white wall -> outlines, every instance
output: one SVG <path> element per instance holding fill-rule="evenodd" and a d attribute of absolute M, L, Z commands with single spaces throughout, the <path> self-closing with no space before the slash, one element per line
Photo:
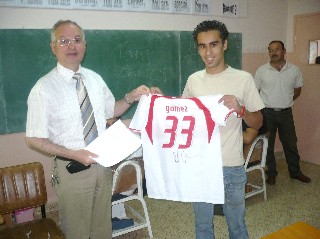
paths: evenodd
<path fill-rule="evenodd" d="M 76 21 L 85 29 L 154 30 L 186 30 L 191 31 L 199 22 L 210 18 L 207 16 L 183 15 L 150 13 L 98 11 L 80 10 L 39 9 L 23 8 L 16 8 L 0 7 L 0 29 L 20 28 L 41 29 L 45 28 L 50 29 L 58 19 L 70 19 Z M 265 48 L 270 41 L 274 39 L 279 39 L 284 41 L 287 46 L 288 52 L 292 51 L 293 37 L 293 16 L 297 14 L 315 12 L 320 10 L 320 0 L 248 0 L 247 17 L 241 18 L 224 18 L 216 16 L 212 16 L 212 18 L 225 22 L 231 32 L 243 32 L 243 52 L 255 52 Z"/>
<path fill-rule="evenodd" d="M 147 30 L 193 30 L 196 25 L 203 20 L 211 18 L 207 16 L 183 15 L 151 13 L 98 11 L 80 10 L 37 9 L 25 8 L 14 8 L 0 7 L 0 29 L 17 28 L 41 29 L 46 28 L 51 28 L 56 21 L 60 19 L 70 19 L 76 21 L 85 29 L 102 29 Z M 261 46 L 264 46 L 275 36 L 280 39 L 285 39 L 286 35 L 287 9 L 287 0 L 257 0 L 248 0 L 247 18 L 225 18 L 214 16 L 212 18 L 225 22 L 231 32 L 243 32 L 243 47 L 244 51 Z"/>

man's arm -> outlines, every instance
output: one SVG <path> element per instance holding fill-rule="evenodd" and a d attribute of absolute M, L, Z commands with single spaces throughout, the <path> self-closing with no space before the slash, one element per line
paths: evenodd
<path fill-rule="evenodd" d="M 150 91 L 148 87 L 144 85 L 142 85 L 137 88 L 126 94 L 123 99 L 120 100 L 115 103 L 114 113 L 114 117 L 119 117 L 130 108 L 131 104 L 140 99 L 141 95 L 148 94 L 150 93 Z"/>
<path fill-rule="evenodd" d="M 68 149 L 62 146 L 52 143 L 49 139 L 45 138 L 27 137 L 25 139 L 26 143 L 31 149 L 46 155 L 49 156 L 60 156 L 71 159 L 75 160 L 86 165 L 94 163 L 97 163 L 92 158 L 98 157 L 99 156 L 89 151 L 82 149 L 78 150 L 74 150 Z"/>
<path fill-rule="evenodd" d="M 293 100 L 295 100 L 300 96 L 302 88 L 300 87 L 298 88 L 294 88 L 294 93 Z"/>
<path fill-rule="evenodd" d="M 245 111 L 243 118 L 243 119 L 248 126 L 253 129 L 258 131 L 262 126 L 263 124 L 263 117 L 261 112 L 259 111 L 254 112 L 250 112 L 246 110 Z"/>
<path fill-rule="evenodd" d="M 139 101 L 142 95 L 148 95 L 149 93 L 156 94 L 162 94 L 162 91 L 157 87 L 152 87 L 148 88 L 147 86 L 143 85 L 142 85 L 137 88 L 126 94 L 124 98 L 120 100 L 115 103 L 114 116 L 115 117 L 119 117 L 125 112 L 126 112 L 133 102 L 134 103 L 135 101 Z"/>

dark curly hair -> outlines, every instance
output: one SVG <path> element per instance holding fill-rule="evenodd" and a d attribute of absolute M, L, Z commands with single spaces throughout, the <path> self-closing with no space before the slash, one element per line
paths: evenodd
<path fill-rule="evenodd" d="M 192 36 L 195 42 L 197 42 L 197 37 L 199 33 L 203 32 L 207 32 L 212 30 L 216 30 L 220 32 L 220 36 L 222 39 L 222 43 L 224 43 L 227 38 L 229 34 L 229 33 L 225 24 L 221 22 L 214 20 L 210 21 L 206 20 L 208 21 L 204 21 L 197 25 L 192 34 Z"/>

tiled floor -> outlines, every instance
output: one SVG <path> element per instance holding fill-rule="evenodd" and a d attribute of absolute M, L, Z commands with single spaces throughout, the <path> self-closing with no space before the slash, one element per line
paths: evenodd
<path fill-rule="evenodd" d="M 320 205 L 319 201 L 320 195 L 320 167 L 309 163 L 301 162 L 301 168 L 304 173 L 312 178 L 311 184 L 304 184 L 296 180 L 290 179 L 287 169 L 286 161 L 283 159 L 277 159 L 279 175 L 275 186 L 267 186 L 267 202 L 264 202 L 262 193 L 246 200 L 247 210 L 246 221 L 249 233 L 251 239 L 258 239 L 283 227 L 298 221 L 303 221 L 320 229 Z M 194 219 L 192 207 L 190 203 L 185 203 L 152 199 L 145 197 L 149 213 L 154 239 L 190 239 L 194 238 Z M 214 221 L 216 239 L 227 239 L 228 236 L 225 218 L 221 216 L 215 216 Z M 137 239 L 148 238 L 148 234 L 145 228 L 140 230 L 116 237 L 116 239 Z M 256 180 L 260 176 L 254 174 L 249 176 L 251 180 Z M 55 215 L 48 215 L 55 217 Z"/>

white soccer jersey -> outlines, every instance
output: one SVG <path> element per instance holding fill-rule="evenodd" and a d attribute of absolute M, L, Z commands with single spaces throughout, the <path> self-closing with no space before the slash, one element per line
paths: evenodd
<path fill-rule="evenodd" d="M 130 129 L 141 133 L 143 148 L 143 154 L 148 196 L 152 198 L 188 202 L 203 202 L 219 204 L 224 204 L 224 190 L 219 126 L 224 126 L 227 118 L 232 112 L 221 103 L 217 102 L 223 95 L 209 96 L 204 96 L 196 98 L 177 98 L 155 95 L 149 95 L 141 98 L 138 106 L 130 125 Z"/>

